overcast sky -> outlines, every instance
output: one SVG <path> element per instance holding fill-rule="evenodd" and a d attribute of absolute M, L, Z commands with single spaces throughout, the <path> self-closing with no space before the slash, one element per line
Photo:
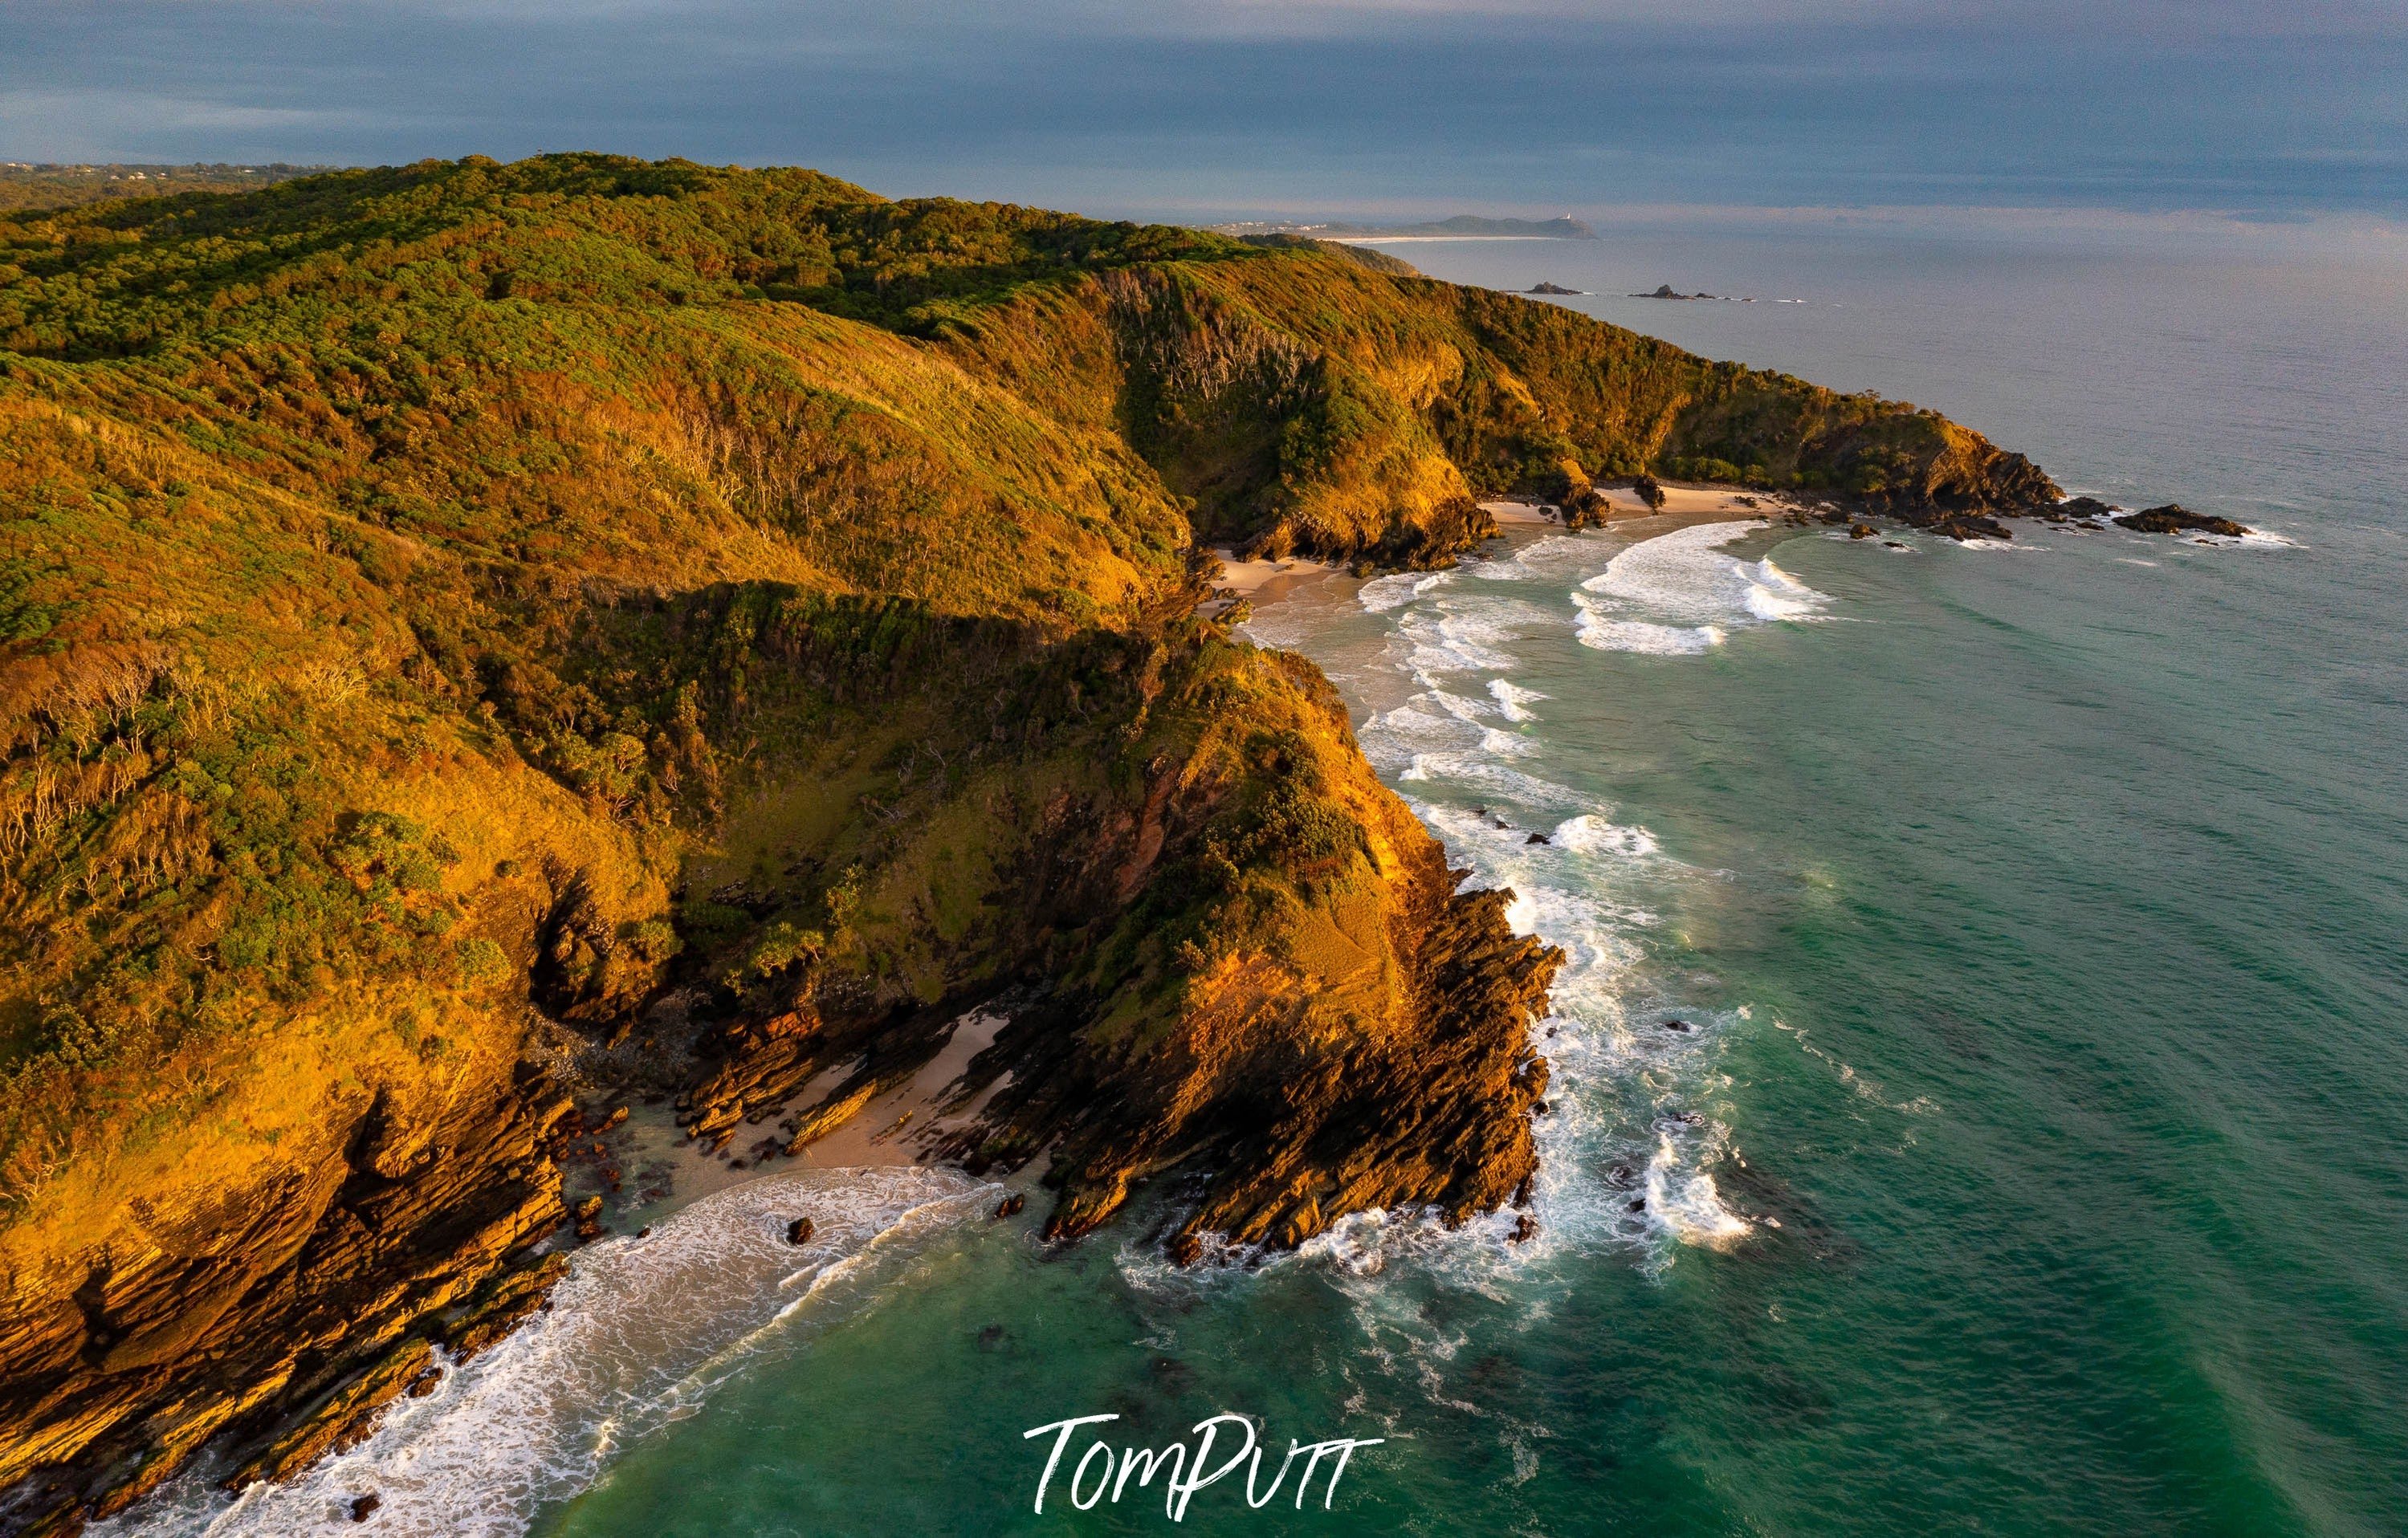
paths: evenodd
<path fill-rule="evenodd" d="M 937 192 L 1169 217 L 1284 211 L 1581 210 L 1628 205 L 1961 205 L 2235 212 L 2256 220 L 2339 213 L 2408 218 L 2408 5 L 2399 0 L 2203 0 L 2194 4 L 1891 3 L 1887 0 L 1706 0 L 1669 5 L 1392 0 L 994 0 L 957 6 L 860 0 L 7 0 L 0 6 L 0 159 L 375 163 L 582 148 L 727 163 L 810 164 L 896 194 Z"/>

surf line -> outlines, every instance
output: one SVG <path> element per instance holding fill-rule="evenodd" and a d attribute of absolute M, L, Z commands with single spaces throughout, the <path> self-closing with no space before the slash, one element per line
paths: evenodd
<path fill-rule="evenodd" d="M 1324 1458 L 1334 1456 L 1325 1490 L 1324 1510 L 1329 1509 L 1339 1482 L 1355 1448 L 1382 1445 L 1386 1439 L 1336 1438 L 1302 1445 L 1293 1440 L 1268 1490 L 1254 1494 L 1262 1455 L 1252 1417 L 1226 1411 L 1190 1428 L 1199 1437 L 1191 1459 L 1183 1440 L 1161 1450 L 1124 1446 L 1119 1456 L 1101 1439 L 1095 1440 L 1074 1468 L 1068 1482 L 1068 1498 L 1076 1510 L 1091 1510 L 1107 1496 L 1117 1505 L 1133 1478 L 1142 1491 L 1166 1469 L 1165 1515 L 1174 1522 L 1182 1522 L 1194 1493 L 1247 1466 L 1245 1497 L 1250 1508 L 1260 1509 L 1276 1497 L 1291 1464 L 1300 1455 L 1308 1458 L 1294 1497 L 1298 1510 Z M 1024 1441 L 1056 1433 L 1036 1491 L 1034 1511 L 1042 1514 L 1045 1493 L 1077 1429 L 1119 1419 L 1117 1413 L 1067 1418 L 1024 1431 Z M 1225 1425 L 1242 1431 L 1245 1443 L 1218 1467 L 1205 1473 L 1215 1442 Z M 1100 1456 L 1102 1464 L 1091 1494 L 1085 1488 L 1090 1471 Z"/>

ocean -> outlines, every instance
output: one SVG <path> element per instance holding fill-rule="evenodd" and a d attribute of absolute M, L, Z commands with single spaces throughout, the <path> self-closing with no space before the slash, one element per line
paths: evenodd
<path fill-rule="evenodd" d="M 1701 351 L 1932 406 L 2034 457 L 2072 491 L 2230 515 L 2269 536 L 2237 544 L 2022 525 L 2007 545 L 1658 518 L 1573 535 L 1526 525 L 1453 572 L 1289 583 L 1256 605 L 1250 634 L 1313 656 L 1345 693 L 1371 762 L 1479 881 L 1514 889 L 1513 919 L 1569 953 L 1541 1037 L 1555 1066 L 1533 1239 L 1371 1215 L 1267 1265 L 1179 1270 L 1162 1260 L 1141 1210 L 1082 1245 L 1039 1246 L 1045 1198 L 997 1222 L 998 1186 L 943 1172 L 800 1170 L 728 1187 L 580 1253 L 552 1311 L 294 1485 L 226 1505 L 190 1478 L 111 1532 L 349 1532 L 351 1495 L 381 1494 L 370 1531 L 593 1538 L 1156 1531 L 1173 1526 L 1162 1478 L 1103 1496 L 1088 1446 L 1168 1448 L 1216 1413 L 1252 1417 L 1269 1481 L 1290 1444 L 1365 1443 L 1250 1504 L 1242 1471 L 1194 1491 L 1176 1527 L 1211 1534 L 2388 1533 L 2408 1531 L 2408 265 L 2073 237 L 1936 236 L 1835 224 L 1752 234 L 1642 231 L 1592 244 L 1450 243 L 1391 248 L 1436 276 L 1520 290 L 1542 279 L 1598 292 L 1563 302 Z M 1041 1493 L 1051 1423 L 1091 1415 Z M 1630 299 L 1662 282 L 1759 302 Z M 782 1245 L 783 1216 L 810 1210 L 819 1231 L 802 1252 Z"/>

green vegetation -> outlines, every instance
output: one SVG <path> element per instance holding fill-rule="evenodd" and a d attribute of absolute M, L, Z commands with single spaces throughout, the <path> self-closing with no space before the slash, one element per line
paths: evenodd
<path fill-rule="evenodd" d="M 565 156 L 505 166 L 480 160 L 307 178 L 248 193 L 116 203 L 0 221 L 0 633 L 8 636 L 0 825 L 11 963 L 2 1159 L 76 1143 L 77 1081 L 368 975 L 447 987 L 493 973 L 491 954 L 453 934 L 508 891 L 606 847 L 647 875 L 582 899 L 597 912 L 676 881 L 690 838 L 714 836 L 734 782 L 832 731 L 821 715 L 857 690 L 889 706 L 929 676 L 1074 635 L 1154 634 L 1182 591 L 1190 532 L 1270 548 L 1439 560 L 1475 530 L 1467 496 L 1559 480 L 1563 461 L 1877 492 L 1978 481 L 1986 444 L 1927 413 L 1700 360 L 1555 307 L 1374 270 L 1350 255 L 998 206 L 884 201 L 824 176 Z M 480 849 L 417 832 L 428 805 L 504 779 L 548 810 Z M 600 1001 L 640 990 L 681 946 L 599 937 L 570 992 Z M 761 726 L 763 691 L 799 675 L 824 694 Z M 8 1198 L 22 1208 L 31 1178 L 8 1164 Z"/>
<path fill-rule="evenodd" d="M 1323 239 L 1283 232 L 1235 235 L 1241 244 L 1264 249 L 1317 251 L 1345 259 L 1373 271 L 1402 277 L 1420 277 L 1418 269 L 1400 258 L 1366 247 L 1334 239 Z"/>
<path fill-rule="evenodd" d="M 158 197 L 192 192 L 220 193 L 251 190 L 291 178 L 333 169 L 327 166 L 303 166 L 280 163 L 258 165 L 215 164 L 39 164 L 0 163 L 0 211 L 31 208 L 58 208 L 133 197 Z"/>

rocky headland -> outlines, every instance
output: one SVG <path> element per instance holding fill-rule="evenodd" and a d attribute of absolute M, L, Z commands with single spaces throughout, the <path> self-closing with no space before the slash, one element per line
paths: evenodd
<path fill-rule="evenodd" d="M 1519 1199 L 1548 1068 L 1528 1039 L 1558 958 L 1505 923 L 1506 893 L 1456 890 L 1439 846 L 1369 772 L 1326 679 L 1200 617 L 1211 547 L 1380 568 L 1440 566 L 1496 533 L 1482 497 L 1540 495 L 1602 518 L 1602 485 L 1707 480 L 1933 524 L 2046 513 L 2058 492 L 2038 467 L 1932 412 L 1703 359 L 1552 305 L 1437 282 L 1329 249 L 938 200 L 892 203 L 829 178 L 565 155 L 504 166 L 480 158 L 0 217 L 0 1532 L 64 1533 L 150 1490 L 207 1445 L 236 1483 L 297 1469 L 539 1306 L 566 1250 L 610 1215 L 563 1203 L 559 1172 L 609 1103 L 672 1095 L 695 1142 L 748 1161 L 808 1148 L 936 1059 L 975 1005 L 1010 1017 L 961 1078 L 940 1152 L 977 1170 L 1048 1161 L 1054 1238 L 1092 1232 L 1150 1183 L 1174 1193 L 1173 1255 L 1297 1244 L 1350 1211 L 1419 1208 L 1455 1221 Z"/>

